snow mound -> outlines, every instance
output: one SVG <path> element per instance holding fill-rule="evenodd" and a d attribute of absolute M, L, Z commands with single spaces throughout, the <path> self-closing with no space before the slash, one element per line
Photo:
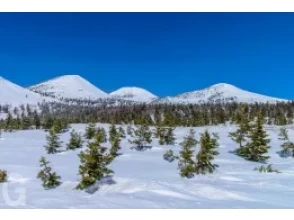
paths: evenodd
<path fill-rule="evenodd" d="M 228 84 L 224 83 L 219 83 L 204 89 L 185 93 L 178 95 L 174 97 L 167 97 L 158 101 L 164 103 L 177 103 L 186 104 L 193 103 L 191 104 L 212 103 L 220 103 L 232 102 L 255 103 L 268 103 L 266 102 L 273 103 L 287 101 L 282 99 L 272 97 L 259 94 L 243 90 L 233 85 Z"/>
<path fill-rule="evenodd" d="M 108 94 L 104 92 L 80 76 L 78 75 L 64 75 L 45 82 L 29 87 L 30 90 L 42 94 L 46 94 L 46 95 L 58 98 L 77 99 L 92 99 L 92 100 L 104 98 L 108 98 Z"/>
<path fill-rule="evenodd" d="M 150 92 L 144 89 L 136 87 L 123 87 L 109 94 L 113 98 L 129 100 L 139 102 L 151 102 L 157 99 L 158 97 Z"/>
<path fill-rule="evenodd" d="M 22 104 L 28 104 L 35 105 L 49 99 L 45 98 L 18 85 L 11 82 L 0 76 L 0 103 L 1 105 L 5 105 L 18 106 Z"/>

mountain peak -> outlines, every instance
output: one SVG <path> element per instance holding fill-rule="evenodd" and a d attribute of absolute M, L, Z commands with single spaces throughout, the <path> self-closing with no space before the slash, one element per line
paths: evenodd
<path fill-rule="evenodd" d="M 158 98 L 157 96 L 146 90 L 145 89 L 133 86 L 128 86 L 130 87 L 123 87 L 111 93 L 110 94 L 111 97 L 116 98 L 134 101 L 139 102 L 149 102 L 153 101 Z"/>
<path fill-rule="evenodd" d="M 28 89 L 38 93 L 45 94 L 58 98 L 79 99 L 94 99 L 92 100 L 103 98 L 107 98 L 108 94 L 104 92 L 79 75 L 63 75 L 50 80 L 46 81 L 42 83 L 32 86 Z"/>

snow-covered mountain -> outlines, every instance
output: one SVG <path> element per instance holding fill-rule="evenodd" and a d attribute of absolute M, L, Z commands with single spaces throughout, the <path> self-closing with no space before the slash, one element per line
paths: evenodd
<path fill-rule="evenodd" d="M 78 75 L 65 75 L 58 77 L 36 85 L 29 87 L 30 90 L 37 93 L 57 98 L 74 99 L 90 99 L 94 100 L 104 98 L 108 98 L 109 95 L 98 88 L 80 76 Z"/>
<path fill-rule="evenodd" d="M 120 99 L 129 100 L 137 102 L 151 102 L 157 99 L 158 97 L 150 92 L 144 89 L 136 87 L 123 87 L 111 93 L 110 94 L 111 97 L 116 99 Z"/>
<path fill-rule="evenodd" d="M 186 104 L 190 103 L 194 104 L 209 103 L 218 103 L 233 102 L 256 103 L 254 102 L 263 103 L 267 103 L 265 102 L 274 103 L 284 101 L 289 101 L 281 99 L 267 96 L 243 90 L 235 86 L 229 84 L 223 83 L 219 83 L 204 89 L 191 92 L 184 93 L 173 97 L 168 97 L 158 100 L 159 103 L 177 103 Z"/>
<path fill-rule="evenodd" d="M 48 101 L 52 99 L 48 98 L 45 98 L 40 95 L 30 91 L 29 90 L 22 87 L 7 80 L 0 76 L 0 104 L 5 105 L 7 104 L 13 106 L 18 106 L 22 104 L 30 104 L 35 105 L 42 102 L 47 100 Z"/>

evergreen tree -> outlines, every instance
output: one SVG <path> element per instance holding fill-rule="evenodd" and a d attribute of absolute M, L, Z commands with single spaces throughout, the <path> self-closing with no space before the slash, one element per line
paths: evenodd
<path fill-rule="evenodd" d="M 173 145 L 175 141 L 176 138 L 174 136 L 174 132 L 173 134 L 174 128 L 167 128 L 166 134 L 165 137 L 165 141 L 166 145 Z"/>
<path fill-rule="evenodd" d="M 121 149 L 120 145 L 121 141 L 119 133 L 112 141 L 111 144 L 110 155 L 114 156 L 112 157 L 114 158 L 118 156 L 119 155 L 118 151 Z"/>
<path fill-rule="evenodd" d="M 179 159 L 179 157 L 174 155 L 174 152 L 172 150 L 168 150 L 163 156 L 163 158 L 169 162 L 173 162 L 175 159 Z"/>
<path fill-rule="evenodd" d="M 146 125 L 139 125 L 141 126 L 137 126 L 136 130 L 134 132 L 134 139 L 129 141 L 130 143 L 136 145 L 133 148 L 137 150 L 145 150 L 143 149 L 148 147 L 146 145 L 151 143 L 152 141 L 151 136 L 152 138 L 152 134 L 148 126 Z"/>
<path fill-rule="evenodd" d="M 288 131 L 286 128 L 281 128 L 279 136 L 279 140 L 282 140 L 283 142 L 283 144 L 281 146 L 282 150 L 277 153 L 279 153 L 281 157 L 290 157 L 290 156 L 294 157 L 294 143 L 289 140 Z"/>
<path fill-rule="evenodd" d="M 133 137 L 133 129 L 131 125 L 128 125 L 127 128 L 127 134 L 132 137 Z"/>
<path fill-rule="evenodd" d="M 248 160 L 259 162 L 266 162 L 269 157 L 270 156 L 266 156 L 263 154 L 267 154 L 270 147 L 268 145 L 270 141 L 271 140 L 267 138 L 268 136 L 266 132 L 263 128 L 264 121 L 264 117 L 260 112 L 255 123 L 250 130 L 248 135 L 249 141 L 245 147 L 237 149 L 237 154 L 247 159 Z"/>
<path fill-rule="evenodd" d="M 120 136 L 120 138 L 126 138 L 125 130 L 121 127 L 119 127 L 118 132 Z"/>
<path fill-rule="evenodd" d="M 102 146 L 101 145 L 102 140 L 101 139 L 101 135 L 96 135 L 95 138 L 94 142 L 89 142 L 86 150 L 81 152 L 79 155 L 81 164 L 79 168 L 79 173 L 81 177 L 81 181 L 77 187 L 77 189 L 82 190 L 86 189 L 94 184 L 98 181 L 99 181 L 106 176 L 113 173 L 114 172 L 110 169 L 108 167 L 112 160 L 113 159 L 111 155 L 107 154 L 107 148 Z"/>
<path fill-rule="evenodd" d="M 42 186 L 46 189 L 50 189 L 58 187 L 61 183 L 60 181 L 61 177 L 56 174 L 56 172 L 53 172 L 51 167 L 47 165 L 51 162 L 48 162 L 45 157 L 41 157 L 40 161 L 40 165 L 42 169 L 39 173 L 38 172 L 37 178 L 41 179 L 42 183 Z"/>
<path fill-rule="evenodd" d="M 86 129 L 85 138 L 89 140 L 93 138 L 95 135 L 96 131 L 96 127 L 94 123 L 89 123 Z"/>
<path fill-rule="evenodd" d="M 83 141 L 81 135 L 79 134 L 73 129 L 70 134 L 70 139 L 68 144 L 67 145 L 67 149 L 70 150 L 74 150 L 82 147 L 83 143 Z"/>
<path fill-rule="evenodd" d="M 7 177 L 8 179 L 7 175 L 7 171 L 5 170 L 1 170 L 0 168 L 0 183 L 8 182 L 7 181 Z"/>
<path fill-rule="evenodd" d="M 101 143 L 106 143 L 107 141 L 107 135 L 105 129 L 101 127 L 99 127 L 98 129 L 97 127 L 96 134 L 97 135 L 99 135 L 101 139 Z"/>
<path fill-rule="evenodd" d="M 207 130 L 205 132 L 201 134 L 200 141 L 200 149 L 196 157 L 196 159 L 195 170 L 196 174 L 200 174 L 213 173 L 217 165 L 213 164 L 212 163 L 213 158 L 220 153 L 217 151 L 218 143 L 218 138 L 217 134 L 213 134 L 213 138 Z"/>
<path fill-rule="evenodd" d="M 183 142 L 181 144 L 180 142 L 181 148 L 181 149 L 179 153 L 179 160 L 178 167 L 180 171 L 180 174 L 182 177 L 191 178 L 194 176 L 195 169 L 194 164 L 194 162 L 192 158 L 195 151 L 195 149 L 198 143 L 196 139 L 195 138 L 195 132 L 192 128 L 189 132 L 189 134 L 185 137 Z"/>
<path fill-rule="evenodd" d="M 113 124 L 112 124 L 109 129 L 109 141 L 110 143 L 114 141 L 114 139 L 118 136 L 118 132 L 115 125 Z"/>
<path fill-rule="evenodd" d="M 45 145 L 45 148 L 48 154 L 54 154 L 60 152 L 59 149 L 60 148 L 62 147 L 62 143 L 59 139 L 59 137 L 56 133 L 55 130 L 51 129 L 49 131 L 49 136 L 48 134 L 46 138 L 47 140 L 47 145 Z"/>

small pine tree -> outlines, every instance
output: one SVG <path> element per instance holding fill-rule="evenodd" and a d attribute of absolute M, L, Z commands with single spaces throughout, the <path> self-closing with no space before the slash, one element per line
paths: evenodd
<path fill-rule="evenodd" d="M 0 183 L 8 182 L 7 181 L 7 177 L 8 179 L 7 175 L 7 171 L 5 170 L 1 170 L 0 168 Z"/>
<path fill-rule="evenodd" d="M 107 148 L 102 146 L 101 145 L 101 135 L 96 135 L 95 137 L 95 141 L 93 142 L 89 142 L 86 150 L 81 152 L 79 155 L 80 160 L 81 164 L 79 168 L 79 173 L 81 176 L 81 180 L 77 187 L 77 189 L 82 190 L 86 189 L 94 184 L 98 181 L 99 181 L 107 175 L 111 174 L 114 172 L 112 170 L 107 167 L 111 162 L 113 160 L 111 155 L 107 154 Z"/>
<path fill-rule="evenodd" d="M 213 157 L 219 154 L 217 150 L 218 145 L 219 146 L 218 142 L 217 142 L 219 138 L 215 133 L 212 138 L 210 134 L 207 130 L 205 132 L 201 134 L 200 143 L 200 150 L 197 155 L 196 158 L 195 170 L 196 174 L 200 174 L 213 173 L 218 166 L 214 164 L 212 164 L 212 160 L 215 158 Z"/>
<path fill-rule="evenodd" d="M 173 145 L 175 141 L 176 137 L 175 139 L 174 135 L 173 131 L 174 133 L 174 128 L 167 128 L 166 134 L 165 137 L 165 141 L 166 145 Z"/>
<path fill-rule="evenodd" d="M 41 179 L 42 183 L 43 181 L 42 186 L 46 189 L 50 189 L 58 187 L 61 183 L 60 181 L 61 177 L 56 174 L 56 172 L 52 172 L 52 168 L 47 164 L 51 163 L 47 161 L 45 157 L 41 157 L 40 161 L 40 165 L 42 169 L 39 173 L 38 172 L 37 178 Z"/>
<path fill-rule="evenodd" d="M 79 134 L 73 129 L 70 134 L 70 140 L 68 144 L 67 145 L 67 149 L 70 150 L 74 150 L 82 147 L 83 145 L 83 141 L 81 135 Z"/>
<path fill-rule="evenodd" d="M 194 162 L 192 158 L 196 147 L 198 143 L 198 142 L 195 138 L 195 132 L 192 128 L 189 132 L 189 134 L 185 137 L 183 142 L 181 144 L 180 142 L 181 148 L 181 149 L 179 153 L 179 160 L 178 167 L 180 171 L 180 174 L 182 177 L 191 178 L 194 176 L 195 169 L 194 164 Z"/>
<path fill-rule="evenodd" d="M 172 150 L 168 150 L 163 156 L 164 160 L 165 160 L 171 163 L 172 162 L 176 159 L 179 159 L 179 157 L 175 156 L 173 151 Z"/>
<path fill-rule="evenodd" d="M 59 139 L 59 137 L 55 132 L 55 130 L 51 129 L 49 131 L 49 136 L 48 134 L 46 138 L 47 140 L 47 145 L 45 145 L 45 148 L 48 154 L 54 154 L 60 152 L 59 149 L 60 148 L 62 147 L 62 143 Z"/>
<path fill-rule="evenodd" d="M 106 143 L 107 141 L 107 135 L 105 129 L 101 127 L 99 127 L 98 129 L 97 127 L 96 135 L 99 135 L 101 138 L 101 143 Z"/>
<path fill-rule="evenodd" d="M 238 155 L 239 155 L 250 161 L 262 162 L 266 162 L 270 157 L 263 154 L 267 154 L 270 147 L 268 145 L 270 141 L 271 140 L 267 138 L 268 136 L 266 132 L 263 128 L 264 119 L 262 114 L 260 112 L 255 123 L 250 130 L 249 133 L 248 137 L 250 141 L 247 144 L 247 145 L 242 148 L 240 148 L 236 151 Z"/>
<path fill-rule="evenodd" d="M 112 140 L 111 144 L 110 155 L 112 155 L 113 158 L 117 157 L 119 155 L 118 151 L 121 149 L 120 144 L 121 140 L 120 138 L 120 134 L 119 134 Z"/>
<path fill-rule="evenodd" d="M 118 132 L 115 125 L 113 124 L 112 124 L 109 129 L 109 141 L 110 143 L 113 142 L 116 137 L 117 135 L 118 137 Z"/>
<path fill-rule="evenodd" d="M 121 127 L 119 127 L 118 132 L 120 136 L 120 138 L 126 138 L 125 130 Z"/>
<path fill-rule="evenodd" d="M 282 150 L 278 152 L 280 156 L 285 158 L 290 156 L 294 157 L 294 143 L 289 140 L 288 131 L 286 128 L 282 128 L 280 129 L 279 140 L 283 140 L 283 144 L 281 146 Z"/>
<path fill-rule="evenodd" d="M 127 134 L 132 137 L 133 137 L 133 129 L 131 125 L 128 125 L 127 128 Z"/>
<path fill-rule="evenodd" d="M 95 135 L 96 131 L 96 127 L 94 123 L 89 123 L 86 129 L 85 136 L 85 138 L 89 140 L 93 138 Z"/>
<path fill-rule="evenodd" d="M 148 126 L 146 125 L 141 125 L 137 127 L 137 128 L 134 132 L 134 139 L 129 141 L 130 143 L 136 145 L 133 148 L 137 150 L 143 150 L 148 147 L 146 145 L 151 143 L 152 141 L 151 136 L 152 138 L 152 134 Z"/>
<path fill-rule="evenodd" d="M 281 173 L 279 170 L 275 169 L 273 169 L 271 164 L 266 167 L 262 165 L 263 166 L 257 167 L 253 170 L 255 171 L 259 171 L 261 173 Z"/>

